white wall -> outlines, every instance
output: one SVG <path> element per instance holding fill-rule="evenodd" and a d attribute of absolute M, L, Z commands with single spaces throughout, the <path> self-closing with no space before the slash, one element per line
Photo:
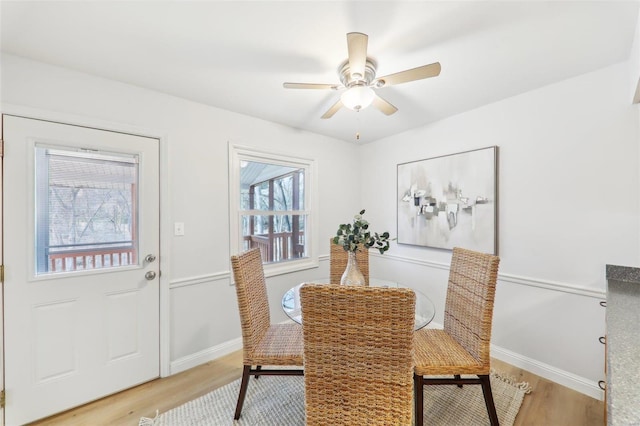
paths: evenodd
<path fill-rule="evenodd" d="M 630 53 L 629 65 L 630 64 L 629 71 L 629 93 L 631 98 L 634 98 L 640 85 L 640 10 L 638 16 L 635 33 L 635 35 Z"/>
<path fill-rule="evenodd" d="M 496 347 L 492 354 L 588 393 L 600 396 L 595 383 L 603 377 L 603 348 L 596 338 L 604 333 L 604 310 L 598 304 L 606 289 L 605 263 L 639 266 L 638 116 L 630 102 L 627 82 L 628 64 L 624 63 L 561 82 L 443 120 L 428 126 L 384 139 L 363 148 L 363 164 L 376 164 L 376 175 L 363 173 L 363 203 L 370 207 L 372 221 L 395 230 L 396 206 L 396 164 L 495 145 L 499 145 L 499 232 L 500 278 L 495 309 L 493 342 Z M 450 251 L 395 245 L 388 253 L 390 257 L 376 257 L 371 269 L 379 273 L 402 274 L 419 289 L 434 296 L 438 305 L 436 320 L 441 323 L 447 275 L 443 268 L 450 260 Z"/>
<path fill-rule="evenodd" d="M 318 168 L 319 204 L 317 218 L 319 222 L 320 254 L 328 254 L 327 238 L 335 232 L 338 223 L 352 216 L 360 207 L 356 200 L 342 196 L 335 190 L 344 186 L 344 182 L 357 182 L 359 176 L 347 160 L 356 152 L 357 146 L 325 137 L 188 101 L 171 96 L 8 55 L 2 55 L 1 89 L 2 111 L 7 112 L 7 105 L 25 107 L 54 117 L 81 117 L 83 122 L 95 123 L 99 127 L 108 122 L 109 128 L 126 130 L 137 129 L 144 133 L 162 137 L 167 146 L 166 155 L 168 170 L 164 175 L 170 210 L 161 212 L 162 217 L 169 215 L 168 226 L 164 231 L 169 240 L 169 251 L 162 253 L 162 270 L 170 275 L 170 356 L 173 372 L 209 360 L 218 354 L 241 347 L 239 322 L 235 290 L 229 283 L 228 141 L 278 152 L 293 153 L 298 156 L 315 159 Z M 280 307 L 280 298 L 285 289 L 311 275 L 328 276 L 327 272 L 313 270 L 303 273 L 289 274 L 268 280 L 273 321 L 283 321 L 285 317 Z M 174 221 L 185 222 L 185 237 L 174 237 L 171 225 Z M 338 150 L 349 155 L 334 155 Z"/>
<path fill-rule="evenodd" d="M 635 34 L 630 54 L 629 63 L 629 96 L 632 100 L 636 99 L 636 96 L 640 90 L 640 11 L 639 11 L 636 25 Z M 638 126 L 640 126 L 640 103 L 634 104 L 638 119 Z M 638 132 L 638 144 L 640 147 L 640 128 L 636 131 Z M 637 190 L 640 191 L 640 182 Z M 640 217 L 638 219 L 640 222 Z"/>
<path fill-rule="evenodd" d="M 173 237 L 169 225 L 163 231 L 170 241 L 162 259 L 170 277 L 170 346 L 172 371 L 178 371 L 240 347 L 240 332 L 234 289 L 229 283 L 227 141 L 285 152 L 295 146 L 295 154 L 316 159 L 319 169 L 319 213 L 320 255 L 328 252 L 324 239 L 362 207 L 375 230 L 396 230 L 396 164 L 491 145 L 500 146 L 499 238 L 501 262 L 494 331 L 495 355 L 589 394 L 600 395 L 595 383 L 603 376 L 603 349 L 597 340 L 604 330 L 604 310 L 597 305 L 605 291 L 604 264 L 637 265 L 640 253 L 638 116 L 628 99 L 629 64 L 621 64 L 536 90 L 361 147 L 170 96 L 8 55 L 2 55 L 1 109 L 14 105 L 51 112 L 56 116 L 82 117 L 122 129 L 138 128 L 163 138 L 166 145 L 168 211 L 160 212 L 170 220 L 162 223 L 185 222 L 185 237 Z M 394 245 L 384 256 L 372 256 L 372 274 L 392 277 L 422 290 L 434 299 L 439 310 L 435 321 L 441 323 L 450 251 Z M 303 280 L 327 276 L 327 264 L 323 261 L 320 268 L 269 279 L 269 294 L 274 322 L 285 320 L 278 303 L 286 287 Z M 349 155 L 332 155 L 339 150 L 360 154 L 362 165 L 375 165 L 375 172 L 354 170 L 344 159 Z M 348 195 L 342 190 L 348 181 L 355 188 Z"/>

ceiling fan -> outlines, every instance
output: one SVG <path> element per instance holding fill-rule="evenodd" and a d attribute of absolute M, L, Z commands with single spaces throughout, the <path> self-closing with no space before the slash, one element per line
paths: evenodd
<path fill-rule="evenodd" d="M 439 62 L 402 71 L 385 76 L 376 78 L 376 63 L 367 56 L 368 35 L 357 32 L 347 33 L 348 57 L 338 68 L 338 74 L 342 84 L 300 83 L 283 82 L 284 88 L 293 89 L 328 89 L 335 90 L 346 89 L 336 103 L 329 108 L 320 118 L 325 119 L 331 118 L 342 106 L 358 111 L 372 105 L 388 116 L 398 111 L 396 107 L 376 94 L 373 88 L 380 88 L 436 76 L 440 75 L 441 67 Z"/>

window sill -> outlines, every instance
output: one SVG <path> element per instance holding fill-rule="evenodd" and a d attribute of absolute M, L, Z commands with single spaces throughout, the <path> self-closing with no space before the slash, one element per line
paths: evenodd
<path fill-rule="evenodd" d="M 307 259 L 296 260 L 278 263 L 276 264 L 267 264 L 263 265 L 265 277 L 271 277 L 290 273 L 297 272 L 318 267 L 319 265 L 317 258 L 305 258 Z"/>

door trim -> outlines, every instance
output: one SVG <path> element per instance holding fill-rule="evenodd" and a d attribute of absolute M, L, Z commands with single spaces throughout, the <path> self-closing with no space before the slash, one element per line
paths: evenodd
<path fill-rule="evenodd" d="M 72 114 L 62 113 L 4 103 L 0 103 L 0 114 L 53 122 L 134 135 L 158 139 L 160 144 L 159 148 L 160 222 L 160 249 L 159 258 L 161 274 L 159 278 L 160 292 L 160 313 L 159 324 L 160 334 L 159 339 L 160 343 L 159 354 L 160 377 L 166 377 L 171 374 L 170 343 L 170 291 L 169 286 L 171 274 L 170 269 L 171 240 L 172 230 L 171 219 L 167 213 L 171 211 L 169 202 L 168 163 L 168 135 L 158 130 L 107 121 L 91 117 L 85 117 Z M 0 327 L 4 328 L 4 315 L 0 319 Z M 3 363 L 1 367 L 4 371 L 4 347 L 1 357 Z M 4 389 L 4 379 L 2 383 Z"/>

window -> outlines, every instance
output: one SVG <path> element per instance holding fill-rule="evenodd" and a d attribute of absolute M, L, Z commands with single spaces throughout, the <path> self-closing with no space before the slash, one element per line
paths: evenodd
<path fill-rule="evenodd" d="M 71 148 L 36 145 L 35 152 L 36 217 L 35 266 L 36 275 L 127 266 L 137 263 L 138 251 L 137 247 L 136 210 L 138 175 L 138 161 L 136 156 L 86 151 Z"/>
<path fill-rule="evenodd" d="M 260 248 L 266 275 L 272 275 L 317 266 L 317 260 L 313 256 L 313 218 L 311 202 L 314 180 L 313 161 L 289 156 L 262 152 L 249 148 L 235 146 L 230 144 L 230 185 L 231 253 L 238 253 L 254 248 Z"/>

